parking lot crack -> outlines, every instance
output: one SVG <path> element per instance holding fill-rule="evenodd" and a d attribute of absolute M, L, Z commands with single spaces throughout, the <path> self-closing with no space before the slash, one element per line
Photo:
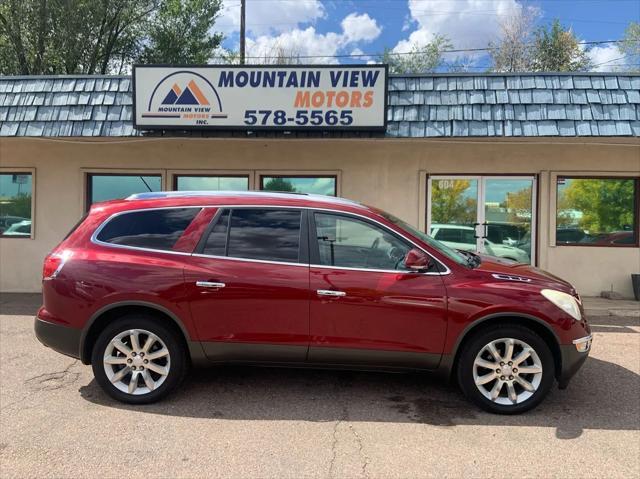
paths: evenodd
<path fill-rule="evenodd" d="M 67 385 L 74 383 L 79 377 L 79 373 L 73 372 L 71 370 L 74 366 L 78 364 L 78 360 L 73 360 L 68 366 L 61 370 L 34 376 L 25 380 L 24 384 L 35 390 L 54 390 L 61 389 Z"/>
<path fill-rule="evenodd" d="M 370 459 L 364 451 L 364 446 L 363 441 L 361 437 L 357 432 L 353 425 L 354 424 L 349 423 L 349 428 L 351 432 L 355 438 L 358 445 L 358 449 L 359 455 L 361 459 L 361 466 L 362 476 L 366 478 L 370 478 L 367 469 Z"/>

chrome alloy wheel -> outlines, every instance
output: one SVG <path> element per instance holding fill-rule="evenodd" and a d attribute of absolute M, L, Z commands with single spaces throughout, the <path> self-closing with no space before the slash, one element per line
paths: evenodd
<path fill-rule="evenodd" d="M 478 390 L 488 399 L 497 404 L 506 405 L 520 404 L 530 398 L 540 386 L 543 372 L 542 363 L 536 351 L 528 344 L 520 340 L 512 338 L 501 338 L 490 342 L 482 348 L 475 358 L 473 366 L 473 379 Z"/>
<path fill-rule="evenodd" d="M 164 342 L 157 336 L 147 330 L 139 329 L 130 329 L 120 333 L 109 342 L 104 352 L 103 365 L 107 377 L 116 388 L 123 392 L 134 395 L 143 395 L 155 390 L 163 384 L 168 376 L 171 364 L 169 351 Z"/>

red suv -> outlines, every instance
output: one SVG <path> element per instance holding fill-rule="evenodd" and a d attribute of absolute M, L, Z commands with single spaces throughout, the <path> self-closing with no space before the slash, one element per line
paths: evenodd
<path fill-rule="evenodd" d="M 165 192 L 144 194 L 93 205 L 89 213 L 45 260 L 43 272 L 44 303 L 35 320 L 36 335 L 43 344 L 92 366 L 96 380 L 109 395 L 121 401 L 140 404 L 158 400 L 179 386 L 190 364 L 244 363 L 395 370 L 412 369 L 438 372 L 456 380 L 466 395 L 482 408 L 495 413 L 519 413 L 537 406 L 557 380 L 562 389 L 586 359 L 591 345 L 591 335 L 578 294 L 569 283 L 528 265 L 452 250 L 386 212 L 344 199 L 301 194 Z"/>

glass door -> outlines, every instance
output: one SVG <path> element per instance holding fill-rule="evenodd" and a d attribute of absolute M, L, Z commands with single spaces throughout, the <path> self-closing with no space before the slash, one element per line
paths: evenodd
<path fill-rule="evenodd" d="M 457 249 L 477 252 L 525 263 L 535 263 L 535 178 L 531 176 L 524 177 L 454 176 L 431 176 L 428 183 L 427 231 L 435 238 Z"/>

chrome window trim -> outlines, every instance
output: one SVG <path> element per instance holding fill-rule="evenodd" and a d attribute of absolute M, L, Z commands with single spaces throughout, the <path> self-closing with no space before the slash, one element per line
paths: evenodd
<path fill-rule="evenodd" d="M 255 262 L 269 264 L 277 264 L 330 269 L 377 272 L 401 274 L 415 274 L 435 276 L 444 276 L 451 273 L 450 268 L 419 245 L 410 239 L 377 220 L 357 213 L 329 208 L 306 206 L 301 206 L 250 204 L 222 204 L 218 205 L 198 205 L 164 206 L 126 210 L 114 213 L 104 220 L 92 235 L 90 241 L 95 244 L 107 247 L 176 255 Z M 195 208 L 201 209 L 208 208 L 220 209 L 225 208 L 256 208 L 279 209 L 296 209 L 329 212 L 363 219 L 374 223 L 403 239 L 426 254 L 444 269 L 444 271 L 422 273 L 413 271 L 393 270 L 359 268 L 299 263 L 220 256 L 165 250 L 113 244 L 97 240 L 97 236 L 110 220 L 120 215 L 151 210 L 182 209 Z"/>

